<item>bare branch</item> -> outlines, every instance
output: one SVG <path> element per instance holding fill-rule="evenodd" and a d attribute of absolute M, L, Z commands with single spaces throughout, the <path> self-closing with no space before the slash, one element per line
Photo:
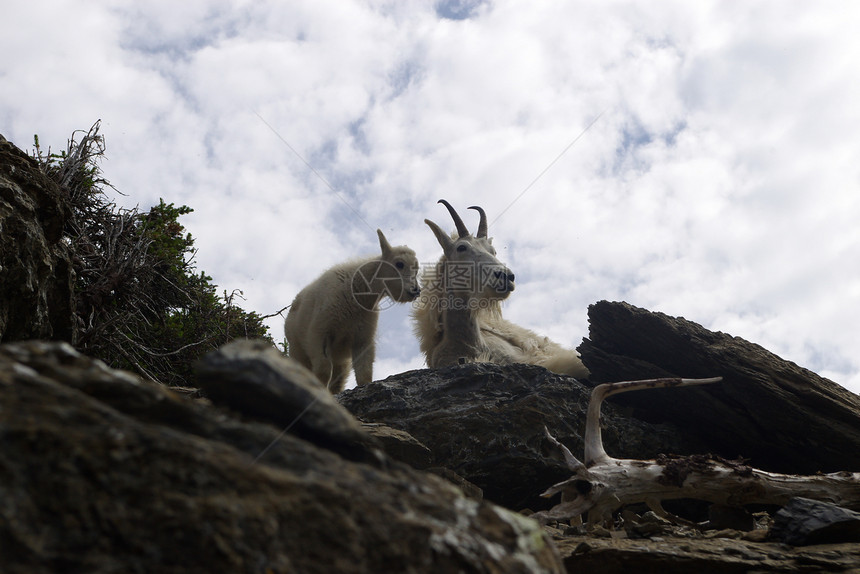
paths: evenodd
<path fill-rule="evenodd" d="M 261 320 L 269 318 L 280 315 L 286 310 L 290 308 L 291 306 L 292 305 L 287 305 L 274 313 L 265 315 L 259 317 Z"/>

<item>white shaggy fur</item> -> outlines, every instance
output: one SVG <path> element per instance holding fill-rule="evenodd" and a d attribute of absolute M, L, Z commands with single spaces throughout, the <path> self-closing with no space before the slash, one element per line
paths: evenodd
<path fill-rule="evenodd" d="M 290 356 L 312 371 L 325 387 L 335 394 L 343 390 L 350 367 L 354 367 L 357 385 L 363 385 L 372 381 L 372 370 L 375 357 L 375 336 L 378 322 L 379 302 L 386 296 L 397 302 L 410 302 L 420 293 L 417 279 L 418 263 L 414 251 L 406 246 L 391 247 L 381 230 L 377 230 L 382 255 L 339 264 L 329 269 L 300 292 L 294 299 L 285 322 L 285 332 Z"/>
<path fill-rule="evenodd" d="M 483 208 L 472 206 L 481 215 L 477 236 L 471 235 L 452 206 L 444 200 L 440 200 L 448 209 L 458 230 L 449 236 L 431 220 L 425 220 L 443 249 L 443 255 L 435 267 L 422 273 L 422 295 L 414 307 L 415 332 L 429 367 L 434 368 L 466 362 L 525 363 L 540 365 L 554 372 L 584 378 L 590 374 L 575 350 L 567 349 L 546 338 L 502 318 L 500 302 L 508 297 L 514 289 L 514 274 L 498 260 L 491 239 L 487 237 L 487 222 Z"/>

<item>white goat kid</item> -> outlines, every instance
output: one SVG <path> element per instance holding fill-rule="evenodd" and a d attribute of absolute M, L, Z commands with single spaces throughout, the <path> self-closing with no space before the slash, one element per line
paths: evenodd
<path fill-rule="evenodd" d="M 334 395 L 343 390 L 350 367 L 354 368 L 357 385 L 363 385 L 372 381 L 372 371 L 375 358 L 375 337 L 378 321 L 379 303 L 385 296 L 396 302 L 408 302 L 414 300 L 420 292 L 417 279 L 418 262 L 414 251 L 406 246 L 391 247 L 381 230 L 377 230 L 381 251 L 380 256 L 345 262 L 330 268 L 295 297 L 285 322 L 285 331 L 290 356 L 311 370 Z"/>
<path fill-rule="evenodd" d="M 514 274 L 497 259 L 491 238 L 487 237 L 487 218 L 483 209 L 476 206 L 469 207 L 480 213 L 480 220 L 476 236 L 472 236 L 453 207 L 446 200 L 439 200 L 448 210 L 456 226 L 456 233 L 449 236 L 436 223 L 425 219 L 443 250 L 443 255 L 435 267 L 422 274 L 422 296 L 414 308 L 415 331 L 429 368 L 436 368 L 465 362 L 520 363 L 536 364 L 558 373 L 582 378 L 590 375 L 576 351 L 564 348 L 552 341 L 502 318 L 501 303 L 514 289 Z"/>

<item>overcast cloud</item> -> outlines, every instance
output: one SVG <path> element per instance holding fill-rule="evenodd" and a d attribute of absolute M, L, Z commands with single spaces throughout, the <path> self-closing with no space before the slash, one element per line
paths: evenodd
<path fill-rule="evenodd" d="M 468 205 L 484 205 L 500 257 L 517 273 L 518 289 L 505 306 L 506 317 L 574 348 L 588 334 L 587 306 L 601 299 L 622 300 L 740 336 L 860 393 L 860 34 L 860 5 L 853 2 L 560 2 L 276 1 L 5 2 L 0 23 L 0 134 L 26 150 L 34 139 L 61 149 L 74 129 L 87 129 L 99 118 L 108 145 L 104 173 L 123 194 L 120 203 L 147 209 L 161 198 L 196 209 L 183 220 L 199 248 L 197 263 L 223 289 L 244 291 L 244 308 L 267 315 L 289 304 L 296 293 L 330 264 L 378 250 L 375 229 L 381 227 L 393 243 L 413 246 L 422 262 L 434 262 L 441 251 L 423 218 L 453 227 L 438 198 L 450 200 L 472 228 L 477 222 Z M 382 312 L 375 378 L 423 365 L 404 304 Z M 268 321 L 274 337 L 282 338 L 282 319 Z"/>

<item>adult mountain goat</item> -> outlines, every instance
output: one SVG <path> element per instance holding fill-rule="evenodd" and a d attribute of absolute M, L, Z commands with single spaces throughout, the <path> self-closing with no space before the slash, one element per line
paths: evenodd
<path fill-rule="evenodd" d="M 476 236 L 471 235 L 459 215 L 446 200 L 438 200 L 448 209 L 457 231 L 449 236 L 435 222 L 425 219 L 443 250 L 443 254 L 434 268 L 426 270 L 422 275 L 422 295 L 413 308 L 415 331 L 429 367 L 436 368 L 465 362 L 526 363 L 541 365 L 552 371 L 577 377 L 587 377 L 589 373 L 576 351 L 564 348 L 549 339 L 503 319 L 501 311 L 501 301 L 507 298 L 514 289 L 514 274 L 497 259 L 491 238 L 487 237 L 487 218 L 483 209 L 476 206 L 468 208 L 478 211 L 480 219 Z"/>
<path fill-rule="evenodd" d="M 406 246 L 391 247 L 381 230 L 377 230 L 381 251 L 380 256 L 350 261 L 336 265 L 322 273 L 320 277 L 300 291 L 293 301 L 285 321 L 285 331 L 290 356 L 312 371 L 331 392 L 336 394 L 343 390 L 350 367 L 354 368 L 356 383 L 361 386 L 372 381 L 372 370 L 375 357 L 375 337 L 378 321 L 379 303 L 385 296 L 396 302 L 411 302 L 420 292 L 417 278 L 418 262 L 414 251 Z"/>

